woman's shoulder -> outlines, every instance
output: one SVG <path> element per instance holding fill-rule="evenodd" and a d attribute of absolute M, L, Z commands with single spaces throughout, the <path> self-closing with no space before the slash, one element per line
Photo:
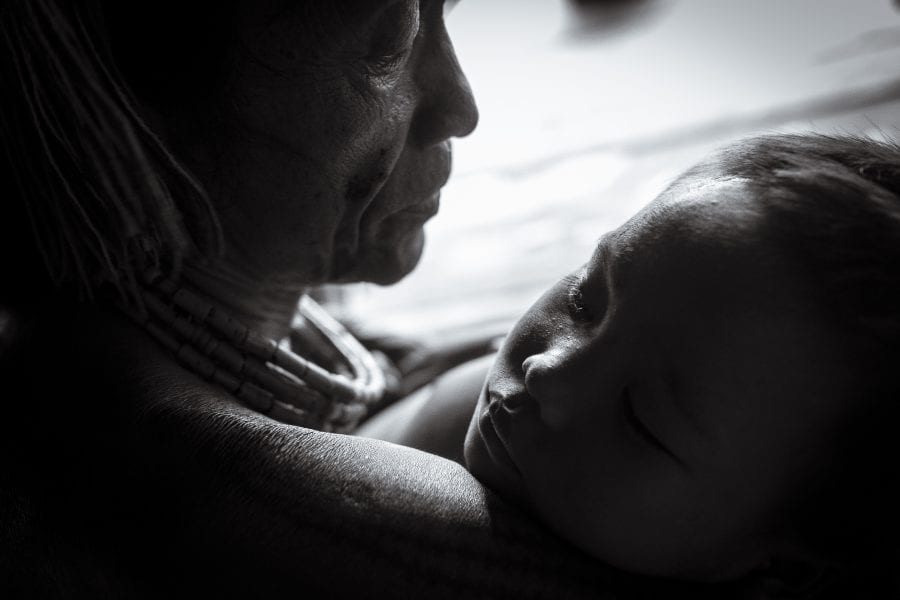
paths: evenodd
<path fill-rule="evenodd" d="M 179 482 L 166 501 L 181 506 L 170 515 L 187 524 L 179 529 L 179 549 L 189 549 L 183 559 L 203 555 L 215 569 L 231 564 L 237 577 L 230 586 L 259 585 L 258 578 L 246 579 L 248 572 L 262 575 L 272 594 L 282 592 L 285 585 L 320 586 L 336 597 L 392 586 L 402 595 L 457 597 L 494 589 L 501 598 L 522 590 L 563 592 L 576 597 L 601 597 L 597 565 L 496 498 L 458 464 L 424 453 L 375 440 L 319 432 L 278 423 L 247 409 L 171 363 L 152 361 L 140 375 L 140 388 L 144 391 L 130 439 L 139 441 L 131 454 L 145 460 L 144 473 L 162 469 L 168 475 L 155 485 L 171 485 L 173 472 Z M 147 493 L 139 480 L 137 496 Z M 525 576 L 532 584 L 522 585 Z"/>
<path fill-rule="evenodd" d="M 66 527 L 42 529 L 59 548 L 81 548 L 101 570 L 162 593 L 177 589 L 277 597 L 301 590 L 309 594 L 348 597 L 388 588 L 401 596 L 573 597 L 608 598 L 610 572 L 492 495 L 455 462 L 381 441 L 319 432 L 274 422 L 245 408 L 209 384 L 181 368 L 126 319 L 89 309 L 69 313 L 68 322 L 52 332 L 40 327 L 31 332 L 20 378 L 35 383 L 44 378 L 43 389 L 30 433 L 20 432 L 19 441 L 41 449 L 40 456 L 19 452 L 31 475 L 21 481 L 39 522 L 63 523 Z M 36 363 L 41 336 L 55 335 L 68 360 L 57 374 Z M 86 559 L 63 553 L 72 573 Z"/>

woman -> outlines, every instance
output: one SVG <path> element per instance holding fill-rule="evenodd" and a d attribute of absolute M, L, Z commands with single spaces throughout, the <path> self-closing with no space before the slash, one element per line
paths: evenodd
<path fill-rule="evenodd" d="M 450 137 L 468 135 L 478 119 L 473 100 L 443 25 L 441 1 L 268 1 L 119 3 L 112 0 L 9 0 L 0 7 L 3 158 L 7 174 L 1 236 L 3 273 L 0 361 L 6 409 L 0 503 L 0 569 L 6 597 L 225 595 L 335 597 L 366 595 L 432 597 L 498 596 L 607 597 L 609 573 L 500 502 L 459 466 L 418 451 L 318 430 L 350 431 L 379 392 L 380 376 L 365 353 L 312 306 L 301 315 L 307 326 L 294 328 L 297 302 L 309 286 L 329 282 L 395 282 L 411 270 L 421 253 L 424 222 L 435 214 L 450 167 Z"/>

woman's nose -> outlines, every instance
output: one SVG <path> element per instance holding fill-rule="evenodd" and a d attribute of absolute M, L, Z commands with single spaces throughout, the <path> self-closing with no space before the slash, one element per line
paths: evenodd
<path fill-rule="evenodd" d="M 477 125 L 479 114 L 469 83 L 459 64 L 451 41 L 443 25 L 425 48 L 418 79 L 422 95 L 418 111 L 418 136 L 425 146 L 440 143 L 452 137 L 463 137 L 471 133 Z"/>

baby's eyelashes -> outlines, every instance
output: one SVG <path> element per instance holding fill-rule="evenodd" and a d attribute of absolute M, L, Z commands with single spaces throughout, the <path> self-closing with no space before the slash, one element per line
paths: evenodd
<path fill-rule="evenodd" d="M 594 320 L 594 315 L 586 300 L 584 286 L 586 279 L 587 270 L 584 268 L 577 273 L 566 278 L 567 283 L 566 292 L 566 305 L 569 315 L 574 322 L 579 323 L 587 323 Z"/>
<path fill-rule="evenodd" d="M 591 269 L 588 264 L 578 272 L 565 279 L 565 301 L 566 309 L 572 321 L 578 324 L 596 324 L 603 320 L 607 310 L 608 298 L 608 291 L 605 279 L 596 269 Z"/>

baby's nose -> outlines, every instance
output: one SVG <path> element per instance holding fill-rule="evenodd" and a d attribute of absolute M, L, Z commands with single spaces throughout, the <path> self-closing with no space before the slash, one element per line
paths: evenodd
<path fill-rule="evenodd" d="M 552 428 L 560 428 L 570 419 L 575 411 L 578 397 L 586 392 L 582 378 L 578 376 L 578 368 L 571 356 L 560 350 L 548 350 L 530 356 L 523 361 L 522 368 L 525 375 L 525 387 L 528 392 L 538 403 L 542 420 Z"/>
<path fill-rule="evenodd" d="M 551 375 L 554 368 L 553 362 L 546 353 L 530 355 L 523 361 L 522 368 L 525 375 L 525 380 L 526 388 L 531 396 L 540 401 L 544 399 L 552 389 Z"/>

